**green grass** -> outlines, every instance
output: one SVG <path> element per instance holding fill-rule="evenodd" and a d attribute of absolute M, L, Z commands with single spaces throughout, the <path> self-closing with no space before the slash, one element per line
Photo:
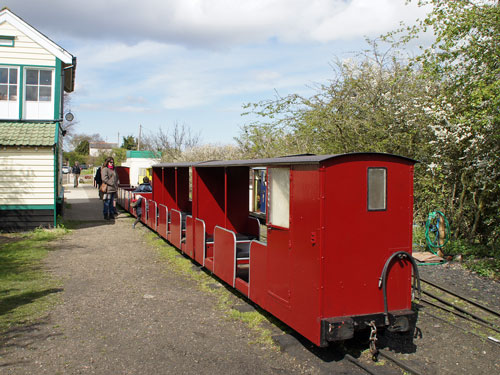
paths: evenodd
<path fill-rule="evenodd" d="M 44 270 L 42 262 L 47 255 L 49 242 L 58 238 L 68 232 L 64 227 L 50 230 L 38 229 L 28 233 L 2 235 L 0 245 L 0 332 L 16 326 L 32 323 L 44 316 L 47 312 L 57 301 L 57 295 L 60 290 L 60 283 Z"/>
<path fill-rule="evenodd" d="M 444 247 L 445 254 L 456 255 L 462 255 L 464 267 L 475 272 L 479 275 L 488 278 L 500 280 L 500 248 L 493 246 L 486 246 L 481 244 L 469 243 L 463 240 L 454 240 Z"/>
<path fill-rule="evenodd" d="M 464 264 L 465 267 L 470 270 L 475 272 L 481 276 L 493 279 L 500 280 L 500 259 L 488 258 L 484 258 L 482 259 L 468 259 Z"/>

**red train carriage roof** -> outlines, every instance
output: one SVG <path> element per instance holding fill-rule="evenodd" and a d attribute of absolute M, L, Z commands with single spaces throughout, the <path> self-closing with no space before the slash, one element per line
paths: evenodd
<path fill-rule="evenodd" d="M 327 160 L 341 157 L 345 157 L 363 155 L 377 155 L 388 156 L 416 163 L 419 161 L 402 156 L 392 154 L 369 152 L 361 152 L 359 153 L 338 154 L 324 155 L 315 155 L 311 154 L 299 155 L 294 155 L 272 158 L 253 159 L 245 160 L 217 160 L 201 162 L 167 163 L 156 164 L 152 167 L 188 167 L 192 166 L 197 167 L 219 167 L 242 166 L 263 166 L 280 165 L 313 164 L 318 164 Z"/>

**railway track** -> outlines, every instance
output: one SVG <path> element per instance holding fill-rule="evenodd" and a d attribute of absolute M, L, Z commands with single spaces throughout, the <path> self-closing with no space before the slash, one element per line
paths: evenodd
<path fill-rule="evenodd" d="M 500 321 L 500 313 L 492 308 L 453 291 L 443 286 L 425 279 L 421 277 L 421 282 L 427 286 L 422 289 L 423 296 L 420 301 L 422 306 L 426 308 L 423 312 L 424 315 L 447 324 L 464 332 L 496 346 L 500 346 L 500 326 L 498 325 Z M 417 369 L 399 359 L 389 351 L 380 349 L 377 355 L 391 362 L 406 373 L 415 375 L 426 374 L 425 370 Z M 387 368 L 379 369 L 373 366 L 369 366 L 349 354 L 344 354 L 345 359 L 366 373 L 377 375 L 387 373 Z M 444 318 L 427 311 L 429 307 L 433 309 L 452 314 L 470 323 L 484 328 L 480 334 L 473 331 L 468 324 L 453 322 L 449 319 Z M 484 334 L 484 332 L 494 332 L 493 335 Z M 434 293 L 434 289 L 439 291 Z M 438 295 L 439 292 L 443 293 Z"/>
<path fill-rule="evenodd" d="M 411 366 L 393 356 L 384 350 L 379 350 L 379 355 L 389 360 L 399 368 L 409 374 L 418 375 L 424 375 L 424 373 L 419 371 Z M 387 374 L 387 371 L 383 371 L 376 369 L 374 369 L 366 365 L 359 360 L 349 354 L 345 354 L 345 359 L 364 371 L 369 374 L 374 375 Z"/>
<path fill-rule="evenodd" d="M 496 333 L 496 335 L 500 334 L 500 326 L 499 324 L 500 312 L 453 291 L 443 286 L 425 279 L 421 278 L 421 282 L 445 294 L 439 297 L 436 293 L 430 291 L 426 288 L 422 290 L 422 294 L 426 296 L 421 299 L 423 305 L 452 314 L 462 319 Z M 499 338 L 492 336 L 483 337 L 466 329 L 461 325 L 455 324 L 446 320 L 441 318 L 443 320 L 449 324 L 465 330 L 474 335 L 486 339 L 495 344 L 500 344 Z M 428 315 L 435 318 L 439 318 L 431 313 L 424 311 Z M 453 297 L 454 301 L 450 302 L 446 295 Z"/>

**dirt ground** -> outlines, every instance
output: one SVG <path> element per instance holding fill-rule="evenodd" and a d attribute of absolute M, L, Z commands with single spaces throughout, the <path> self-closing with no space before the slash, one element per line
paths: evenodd
<path fill-rule="evenodd" d="M 146 241 L 149 230 L 140 224 L 133 231 L 131 216 L 123 213 L 113 222 L 101 220 L 100 203 L 85 186 L 86 194 L 67 191 L 74 196 L 67 217 L 81 219 L 80 226 L 70 234 L 57 241 L 46 262 L 46 268 L 62 282 L 61 302 L 46 318 L 34 325 L 12 330 L 0 339 L 0 374 L 301 374 L 362 374 L 366 373 L 345 360 L 339 349 L 347 350 L 380 374 L 403 374 L 401 370 L 382 358 L 377 365 L 370 361 L 365 336 L 321 350 L 293 334 L 282 335 L 280 329 L 268 321 L 264 325 L 277 335 L 276 349 L 272 349 L 255 340 L 255 335 L 244 322 L 228 319 L 210 295 L 197 288 L 195 281 L 171 270 L 168 265 Z M 379 345 L 425 374 L 500 374 L 500 345 L 474 336 L 427 315 L 431 310 L 426 307 L 420 310 L 418 324 L 420 337 L 413 339 L 380 335 Z M 490 307 L 500 310 L 500 284 L 480 278 L 456 266 L 420 266 L 423 276 L 487 303 Z M 241 304 L 241 299 L 234 296 L 235 304 Z M 454 324 L 463 325 L 458 319 Z"/>

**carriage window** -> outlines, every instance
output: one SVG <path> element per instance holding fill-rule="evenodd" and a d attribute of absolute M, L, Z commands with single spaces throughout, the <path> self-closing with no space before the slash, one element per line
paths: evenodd
<path fill-rule="evenodd" d="M 387 172 L 386 168 L 368 168 L 368 211 L 382 210 L 386 210 L 387 206 Z"/>
<path fill-rule="evenodd" d="M 285 228 L 289 228 L 289 208 L 290 204 L 289 200 L 290 196 L 290 170 L 287 168 L 269 168 L 268 173 L 268 203 L 269 211 L 268 215 L 269 224 Z"/>

